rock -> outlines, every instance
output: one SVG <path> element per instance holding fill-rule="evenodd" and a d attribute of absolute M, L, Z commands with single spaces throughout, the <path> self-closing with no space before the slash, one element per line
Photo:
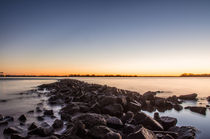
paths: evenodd
<path fill-rule="evenodd" d="M 206 107 L 192 106 L 187 106 L 189 107 L 185 107 L 185 109 L 188 109 L 192 111 L 193 112 L 200 113 L 198 114 L 206 115 Z"/>
<path fill-rule="evenodd" d="M 12 134 L 11 137 L 11 139 L 26 139 L 28 138 L 21 135 L 17 134 Z"/>
<path fill-rule="evenodd" d="M 37 116 L 37 120 L 39 121 L 43 121 L 44 120 L 43 116 Z"/>
<path fill-rule="evenodd" d="M 149 91 L 143 94 L 143 98 L 146 100 L 153 100 L 155 95 L 158 93 L 154 92 Z"/>
<path fill-rule="evenodd" d="M 32 130 L 38 127 L 37 126 L 34 121 L 28 128 L 28 130 Z"/>
<path fill-rule="evenodd" d="M 176 111 L 180 111 L 184 108 L 180 105 L 178 104 L 176 104 L 174 105 L 173 106 Z"/>
<path fill-rule="evenodd" d="M 124 134 L 129 134 L 134 132 L 136 128 L 136 126 L 131 124 L 125 124 L 123 130 L 122 130 Z"/>
<path fill-rule="evenodd" d="M 108 105 L 104 107 L 103 106 L 102 113 L 111 115 L 112 116 L 121 116 L 123 113 L 123 108 L 121 104 L 119 104 L 115 103 L 115 104 Z"/>
<path fill-rule="evenodd" d="M 155 133 L 157 135 L 161 136 L 161 138 L 164 138 L 164 136 L 169 135 L 174 138 L 176 139 L 178 137 L 178 133 L 177 132 L 169 131 L 153 131 L 153 133 Z"/>
<path fill-rule="evenodd" d="M 171 127 L 175 126 L 177 123 L 177 119 L 172 117 L 165 116 L 161 116 L 163 117 L 160 117 L 160 121 L 158 120 L 164 128 L 166 130 L 167 130 Z"/>
<path fill-rule="evenodd" d="M 2 114 L 0 114 L 0 121 L 4 119 L 2 118 L 4 118 Z"/>
<path fill-rule="evenodd" d="M 162 139 L 175 139 L 170 135 L 166 134 Z"/>
<path fill-rule="evenodd" d="M 101 107 L 112 104 L 117 103 L 117 98 L 114 96 L 103 96 L 99 101 L 100 106 L 103 106 Z"/>
<path fill-rule="evenodd" d="M 37 135 L 41 137 L 44 137 L 52 135 L 52 134 L 54 131 L 52 127 L 48 127 L 42 128 L 44 127 L 38 127 L 40 128 L 36 128 L 34 129 L 29 131 L 28 134 L 31 135 Z"/>
<path fill-rule="evenodd" d="M 42 111 L 40 107 L 36 107 L 36 112 L 41 113 L 39 112 L 43 112 Z"/>
<path fill-rule="evenodd" d="M 14 121 L 14 118 L 11 116 L 5 116 L 4 119 L 5 121 L 10 122 Z"/>
<path fill-rule="evenodd" d="M 115 129 L 118 129 L 123 127 L 123 123 L 122 122 L 119 118 L 115 117 L 111 117 L 107 119 L 107 126 Z"/>
<path fill-rule="evenodd" d="M 207 101 L 210 101 L 210 96 L 208 96 L 207 99 Z"/>
<path fill-rule="evenodd" d="M 127 111 L 131 111 L 135 113 L 141 110 L 141 104 L 136 101 L 132 101 L 130 102 L 129 102 L 127 107 Z"/>
<path fill-rule="evenodd" d="M 53 128 L 58 129 L 58 128 L 62 128 L 63 126 L 63 121 L 58 119 L 56 119 L 53 124 L 53 126 L 52 124 Z"/>
<path fill-rule="evenodd" d="M 145 127 L 151 130 L 158 130 L 162 131 L 163 129 L 162 125 L 157 121 L 151 117 L 142 112 L 138 112 L 134 117 L 134 120 L 131 122 L 136 125 L 137 125 L 141 124 Z"/>
<path fill-rule="evenodd" d="M 1 121 L 0 122 L 0 126 L 3 126 L 8 125 L 8 122 L 5 120 Z"/>
<path fill-rule="evenodd" d="M 188 100 L 196 100 L 197 94 L 195 93 L 192 94 L 184 95 L 179 96 L 179 99 Z"/>
<path fill-rule="evenodd" d="M 127 113 L 123 115 L 121 119 L 123 123 L 129 123 L 133 120 L 134 114 L 133 112 L 129 111 Z"/>
<path fill-rule="evenodd" d="M 107 133 L 103 139 L 122 139 L 122 136 L 118 133 L 112 132 L 108 132 L 110 133 Z"/>
<path fill-rule="evenodd" d="M 72 117 L 72 119 L 71 119 L 73 122 L 78 121 L 79 121 L 79 120 L 87 126 L 87 128 L 88 128 L 98 125 L 106 125 L 107 123 L 105 119 L 102 115 L 93 113 L 81 113 L 83 114 L 78 114 Z"/>
<path fill-rule="evenodd" d="M 24 122 L 27 120 L 25 115 L 21 115 L 18 119 L 19 121 Z"/>
<path fill-rule="evenodd" d="M 44 115 L 49 116 L 53 116 L 54 115 L 53 110 L 45 110 L 44 113 Z"/>
<path fill-rule="evenodd" d="M 101 139 L 105 138 L 106 134 L 110 132 L 112 132 L 108 127 L 104 126 L 93 126 L 95 127 L 91 128 L 89 132 L 92 137 L 95 138 Z"/>
<path fill-rule="evenodd" d="M 178 139 L 194 139 L 197 131 L 198 130 L 193 127 L 189 126 L 183 126 L 181 127 L 175 126 L 173 127 L 172 127 L 168 130 L 171 131 L 179 133 L 178 134 Z"/>
<path fill-rule="evenodd" d="M 129 134 L 127 139 L 157 139 L 156 135 L 151 131 L 143 127 L 141 129 L 133 133 Z"/>
<path fill-rule="evenodd" d="M 30 113 L 34 113 L 34 110 L 31 110 L 26 113 L 32 114 Z"/>
<path fill-rule="evenodd" d="M 3 132 L 5 134 L 9 134 L 10 135 L 16 133 L 21 133 L 14 127 L 8 127 L 10 128 L 5 128 Z"/>

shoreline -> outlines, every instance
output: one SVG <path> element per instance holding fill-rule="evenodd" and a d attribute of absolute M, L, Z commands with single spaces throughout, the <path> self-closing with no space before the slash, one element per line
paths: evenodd
<path fill-rule="evenodd" d="M 195 129 L 191 127 L 174 127 L 177 122 L 176 118 L 170 117 L 158 117 L 158 113 L 155 113 L 155 117 L 153 118 L 140 111 L 142 110 L 149 111 L 156 109 L 160 111 L 164 111 L 172 109 L 176 109 L 178 110 L 182 109 L 178 97 L 160 98 L 156 96 L 157 92 L 147 92 L 146 94 L 142 95 L 136 92 L 126 90 L 118 89 L 114 87 L 109 87 L 104 85 L 92 84 L 85 83 L 85 82 L 72 79 L 65 79 L 51 84 L 43 85 L 39 86 L 40 89 L 47 89 L 52 91 L 50 92 L 39 95 L 44 95 L 48 97 L 46 101 L 50 105 L 58 105 L 62 107 L 59 113 L 61 117 L 61 121 L 58 115 L 55 119 L 54 115 L 54 111 L 48 110 L 46 109 L 42 111 L 43 115 L 38 118 L 49 117 L 54 118 L 53 121 L 57 118 L 57 125 L 59 122 L 62 126 L 67 127 L 65 132 L 61 134 L 55 134 L 54 137 L 57 136 L 57 138 L 64 138 L 67 136 L 74 136 L 78 138 L 82 138 L 82 136 L 88 136 L 91 138 L 108 138 L 106 137 L 127 138 L 132 139 L 132 136 L 140 135 L 147 136 L 143 134 L 145 132 L 152 136 L 150 137 L 156 138 L 162 135 L 163 137 L 168 136 L 172 136 L 173 138 L 177 138 L 174 136 L 182 136 L 181 132 L 188 134 L 190 133 L 191 137 L 195 137 Z M 31 136 L 53 136 L 55 129 L 52 125 L 45 127 L 38 127 L 32 130 L 34 131 L 27 130 L 27 135 L 15 134 L 17 136 L 21 136 L 25 138 L 30 135 Z M 106 131 L 106 133 L 94 134 L 95 130 Z M 46 134 L 42 132 L 47 129 L 51 130 L 51 134 Z M 132 129 L 132 132 L 126 133 L 128 129 Z M 142 119 L 142 116 L 144 120 L 140 121 L 138 119 Z M 94 123 L 94 118 L 98 123 Z M 133 131 L 139 131 L 138 134 Z M 77 134 L 77 132 L 82 132 L 81 134 Z M 92 117 L 93 119 L 89 119 L 88 117 Z M 88 124 L 93 124 L 93 127 Z M 71 130 L 76 130 L 76 133 Z M 64 125 L 60 123 L 66 123 Z M 169 129 L 173 127 L 175 129 Z M 128 120 L 124 119 L 128 118 Z M 170 124 L 170 128 L 168 127 Z M 82 126 L 83 128 L 79 127 Z M 13 134 L 10 135 L 14 136 Z"/>

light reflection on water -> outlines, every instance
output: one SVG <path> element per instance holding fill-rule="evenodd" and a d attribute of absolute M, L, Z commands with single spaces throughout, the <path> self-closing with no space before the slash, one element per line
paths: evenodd
<path fill-rule="evenodd" d="M 74 79 L 79 79 L 91 83 L 105 84 L 119 88 L 136 91 L 143 93 L 147 91 L 156 91 L 158 90 L 170 92 L 172 93 L 164 93 L 159 95 L 166 96 L 175 94 L 176 95 L 194 93 L 198 93 L 199 97 L 203 97 L 210 96 L 210 78 L 180 78 L 178 77 L 174 78 L 166 77 L 168 78 L 151 77 L 131 78 L 95 77 L 94 78 L 88 77 L 89 78 L 83 77 L 74 77 Z M 2 80 L 0 77 L 0 99 L 9 99 L 9 101 L 5 103 L 0 103 L 0 112 L 5 115 L 17 115 L 26 112 L 35 106 L 40 101 L 38 97 L 33 97 L 25 99 L 18 99 L 16 94 L 25 91 L 32 89 L 41 84 L 55 82 L 57 78 L 21 78 L 21 80 L 17 77 L 14 81 L 11 77 L 9 80 Z M 183 110 L 179 112 L 172 110 L 164 112 L 165 113 L 160 112 L 160 115 L 176 117 L 178 120 L 178 125 L 183 125 L 194 126 L 202 132 L 198 136 L 199 139 L 206 139 L 210 138 L 209 127 L 210 129 L 210 113 L 209 108 L 205 116 L 198 114 L 192 112 L 188 110 Z M 196 105 L 205 105 L 209 103 L 205 100 L 199 100 L 199 102 L 192 101 L 188 101 L 183 104 L 183 106 Z M 153 113 L 145 112 L 152 116 L 153 116 Z M 201 102 L 202 104 L 198 104 Z"/>

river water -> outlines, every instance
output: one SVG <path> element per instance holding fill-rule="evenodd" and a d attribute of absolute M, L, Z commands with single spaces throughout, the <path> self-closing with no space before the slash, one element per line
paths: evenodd
<path fill-rule="evenodd" d="M 199 102 L 191 101 L 187 101 L 183 104 L 184 106 L 188 105 L 200 105 L 204 106 L 210 103 L 205 100 L 200 99 L 205 97 L 210 96 L 210 77 L 149 77 L 73 77 L 73 79 L 77 79 L 91 83 L 104 84 L 115 87 L 139 92 L 141 94 L 147 91 L 164 91 L 165 93 L 158 94 L 163 97 L 174 95 L 180 96 L 178 95 L 184 94 L 197 93 L 199 98 Z M 25 113 L 29 110 L 33 109 L 40 100 L 37 96 L 30 95 L 29 97 L 25 96 L 24 97 L 20 97 L 19 93 L 34 89 L 39 85 L 47 83 L 51 83 L 56 81 L 58 79 L 63 79 L 57 77 L 47 78 L 39 77 L 37 78 L 0 78 L 0 100 L 8 100 L 5 102 L 0 102 L 0 113 L 4 115 L 14 115 L 18 116 L 20 114 Z M 160 115 L 170 116 L 178 118 L 178 125 L 183 125 L 194 126 L 200 131 L 197 136 L 197 138 L 202 139 L 209 139 L 210 137 L 209 128 L 210 130 L 210 112 L 208 108 L 206 116 L 191 112 L 191 111 L 187 110 L 183 110 L 179 112 L 172 110 L 164 112 L 165 113 L 160 112 Z M 146 112 L 150 115 L 154 114 Z"/>

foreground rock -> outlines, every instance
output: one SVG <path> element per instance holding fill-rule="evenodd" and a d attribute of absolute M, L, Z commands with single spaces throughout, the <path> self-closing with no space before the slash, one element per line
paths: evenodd
<path fill-rule="evenodd" d="M 197 96 L 197 94 L 195 93 L 192 94 L 184 95 L 179 96 L 179 99 L 188 100 L 196 100 Z"/>
<path fill-rule="evenodd" d="M 135 132 L 128 135 L 128 139 L 157 139 L 156 135 L 151 131 L 143 127 L 141 129 Z"/>

